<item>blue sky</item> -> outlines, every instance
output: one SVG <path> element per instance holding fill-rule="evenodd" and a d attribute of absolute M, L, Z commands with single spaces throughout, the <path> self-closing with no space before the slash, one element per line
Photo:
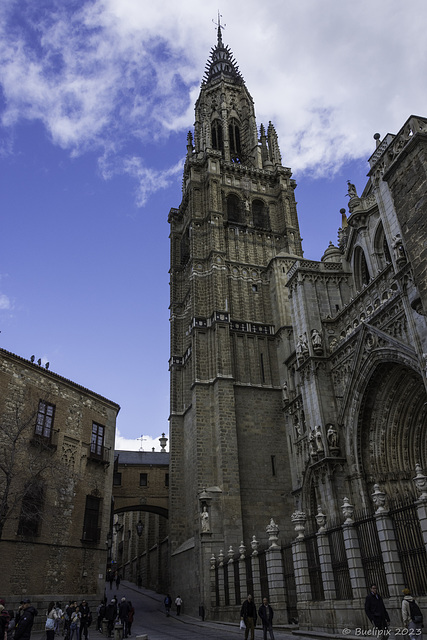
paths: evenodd
<path fill-rule="evenodd" d="M 139 448 L 138 436 L 144 435 L 143 449 L 150 450 L 161 433 L 168 431 L 169 395 L 169 246 L 168 209 L 179 206 L 186 133 L 193 126 L 194 106 L 210 49 L 216 42 L 217 3 L 192 0 L 149 2 L 145 0 L 2 0 L 0 11 L 0 199 L 2 246 L 0 265 L 0 346 L 21 356 L 50 362 L 50 369 L 121 404 L 116 447 Z M 284 0 L 224 0 L 220 8 L 226 27 L 222 38 L 232 49 L 255 104 L 258 125 L 272 121 L 278 133 L 284 165 L 291 167 L 298 186 L 296 193 L 305 257 L 319 260 L 331 239 L 335 243 L 341 220 L 339 209 L 347 205 L 346 182 L 349 178 L 362 192 L 368 167 L 366 161 L 374 149 L 373 133 L 397 132 L 410 114 L 427 115 L 425 1 L 413 0 L 403 4 L 394 0 L 307 0 L 297 3 Z"/>

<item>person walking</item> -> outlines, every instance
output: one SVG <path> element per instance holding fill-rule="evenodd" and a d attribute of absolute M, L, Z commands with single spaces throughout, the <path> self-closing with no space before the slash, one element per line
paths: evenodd
<path fill-rule="evenodd" d="M 22 601 L 22 603 L 18 610 L 18 617 L 14 635 L 15 640 L 30 640 L 32 627 L 33 627 L 34 619 L 38 612 L 31 604 L 31 601 L 27 598 Z"/>
<path fill-rule="evenodd" d="M 128 637 L 132 636 L 131 635 L 131 631 L 133 622 L 134 621 L 135 609 L 132 604 L 130 600 L 128 602 L 129 607 L 128 620 Z"/>
<path fill-rule="evenodd" d="M 172 600 L 170 595 L 169 594 L 165 597 L 164 602 L 167 618 L 170 614 L 170 610 L 172 605 Z"/>
<path fill-rule="evenodd" d="M 275 640 L 273 631 L 272 626 L 272 622 L 274 613 L 272 607 L 270 606 L 266 597 L 263 598 L 263 603 L 258 610 L 258 614 L 262 622 L 263 628 L 263 640 L 267 640 L 267 630 L 270 636 L 270 640 Z"/>
<path fill-rule="evenodd" d="M 179 616 L 181 612 L 182 600 L 180 596 L 178 595 L 176 599 L 175 598 L 175 603 L 177 611 L 177 615 Z"/>
<path fill-rule="evenodd" d="M 76 606 L 74 611 L 71 613 L 70 620 L 70 631 L 69 640 L 73 640 L 75 634 L 76 640 L 80 640 L 81 615 L 79 606 Z"/>
<path fill-rule="evenodd" d="M 370 593 L 366 596 L 365 603 L 365 612 L 374 627 L 379 630 L 387 630 L 390 619 L 382 598 L 378 593 L 377 585 L 372 584 L 370 588 Z"/>
<path fill-rule="evenodd" d="M 82 637 L 84 636 L 85 640 L 88 640 L 89 627 L 92 621 L 92 616 L 88 605 L 86 600 L 83 600 L 79 608 L 81 614 L 80 635 Z"/>
<path fill-rule="evenodd" d="M 118 607 L 118 616 L 121 623 L 123 627 L 123 637 L 127 639 L 128 631 L 128 622 L 129 606 L 127 601 L 125 597 L 122 597 L 120 603 Z"/>
<path fill-rule="evenodd" d="M 10 614 L 5 607 L 5 602 L 2 598 L 0 601 L 0 639 L 6 638 L 11 618 Z"/>
<path fill-rule="evenodd" d="M 402 593 L 403 593 L 404 597 L 402 601 L 402 618 L 403 624 L 408 630 L 408 635 L 410 635 L 413 640 L 417 639 L 422 640 L 423 616 L 418 604 L 412 596 L 409 589 L 405 588 Z"/>
<path fill-rule="evenodd" d="M 105 617 L 108 623 L 107 626 L 107 631 L 108 637 L 111 637 L 117 615 L 117 607 L 115 599 L 112 599 L 110 603 L 106 607 Z"/>
<path fill-rule="evenodd" d="M 103 599 L 99 605 L 98 604 L 97 611 L 97 630 L 101 632 L 102 634 L 102 620 L 103 620 L 105 616 L 106 608 L 104 600 Z"/>
<path fill-rule="evenodd" d="M 250 640 L 254 640 L 254 636 L 257 617 L 257 612 L 256 607 L 251 594 L 248 594 L 247 599 L 243 602 L 240 613 L 241 620 L 243 620 L 245 627 L 245 640 L 248 640 L 249 632 L 250 630 L 251 634 Z"/>
<path fill-rule="evenodd" d="M 115 583 L 116 583 L 116 587 L 118 591 L 120 585 L 121 579 L 120 573 L 117 573 Z"/>
<path fill-rule="evenodd" d="M 56 609 L 54 601 L 51 601 L 48 607 L 47 612 L 47 616 L 45 626 L 46 636 L 46 640 L 54 640 L 55 632 L 55 623 L 57 619 L 58 615 Z"/>

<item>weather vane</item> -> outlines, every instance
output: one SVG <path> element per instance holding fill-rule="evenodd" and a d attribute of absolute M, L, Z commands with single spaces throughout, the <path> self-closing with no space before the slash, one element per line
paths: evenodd
<path fill-rule="evenodd" d="M 222 13 L 221 15 L 218 9 L 218 22 L 215 22 L 215 21 L 213 18 L 212 21 L 219 30 L 221 34 L 221 29 L 224 29 L 226 26 L 226 24 L 222 25 L 221 23 Z"/>

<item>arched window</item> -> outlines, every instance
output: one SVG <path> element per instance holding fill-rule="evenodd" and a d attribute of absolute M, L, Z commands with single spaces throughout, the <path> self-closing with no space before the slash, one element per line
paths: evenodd
<path fill-rule="evenodd" d="M 217 119 L 212 122 L 211 128 L 212 148 L 216 150 L 223 151 L 223 131 L 221 121 Z"/>
<path fill-rule="evenodd" d="M 236 120 L 232 119 L 229 125 L 229 135 L 230 155 L 232 162 L 241 163 L 241 154 L 240 131 L 239 126 Z"/>
<path fill-rule="evenodd" d="M 356 289 L 359 290 L 365 285 L 369 283 L 371 278 L 363 249 L 360 247 L 356 247 L 354 255 L 354 270 Z"/>
<path fill-rule="evenodd" d="M 239 223 L 242 222 L 242 211 L 241 202 L 239 198 L 234 194 L 230 194 L 227 198 L 227 214 L 228 222 L 235 222 Z"/>
<path fill-rule="evenodd" d="M 252 203 L 252 208 L 253 222 L 254 226 L 266 229 L 270 228 L 268 212 L 265 203 L 261 200 L 254 200 Z"/>

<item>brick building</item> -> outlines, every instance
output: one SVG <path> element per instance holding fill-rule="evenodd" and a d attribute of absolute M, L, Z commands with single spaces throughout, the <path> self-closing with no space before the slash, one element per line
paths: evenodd
<path fill-rule="evenodd" d="M 170 211 L 171 243 L 171 314 L 170 515 L 171 591 L 180 593 L 196 615 L 202 602 L 209 617 L 237 619 L 240 602 L 250 590 L 258 604 L 268 594 L 279 621 L 299 620 L 300 628 L 330 631 L 367 625 L 363 604 L 369 583 L 377 582 L 396 626 L 400 625 L 401 590 L 407 585 L 424 603 L 427 592 L 427 405 L 426 384 L 427 340 L 425 272 L 425 231 L 427 119 L 411 116 L 397 135 L 387 134 L 378 144 L 369 162 L 368 182 L 359 197 L 355 186 L 348 183 L 349 211 L 343 210 L 337 246 L 329 245 L 320 262 L 303 259 L 291 170 L 283 165 L 274 125 L 257 128 L 253 102 L 229 47 L 224 45 L 219 27 L 217 45 L 212 49 L 195 109 L 195 131 L 188 134 L 181 206 Z"/>
<path fill-rule="evenodd" d="M 35 363 L 0 349 L 0 467 L 1 541 L 2 557 L 6 559 L 2 568 L 2 595 L 7 597 L 9 607 L 26 596 L 43 609 L 47 601 L 86 597 L 98 600 L 104 592 L 107 552 L 106 541 L 110 526 L 114 442 L 116 418 L 120 408 L 117 404 Z"/>

